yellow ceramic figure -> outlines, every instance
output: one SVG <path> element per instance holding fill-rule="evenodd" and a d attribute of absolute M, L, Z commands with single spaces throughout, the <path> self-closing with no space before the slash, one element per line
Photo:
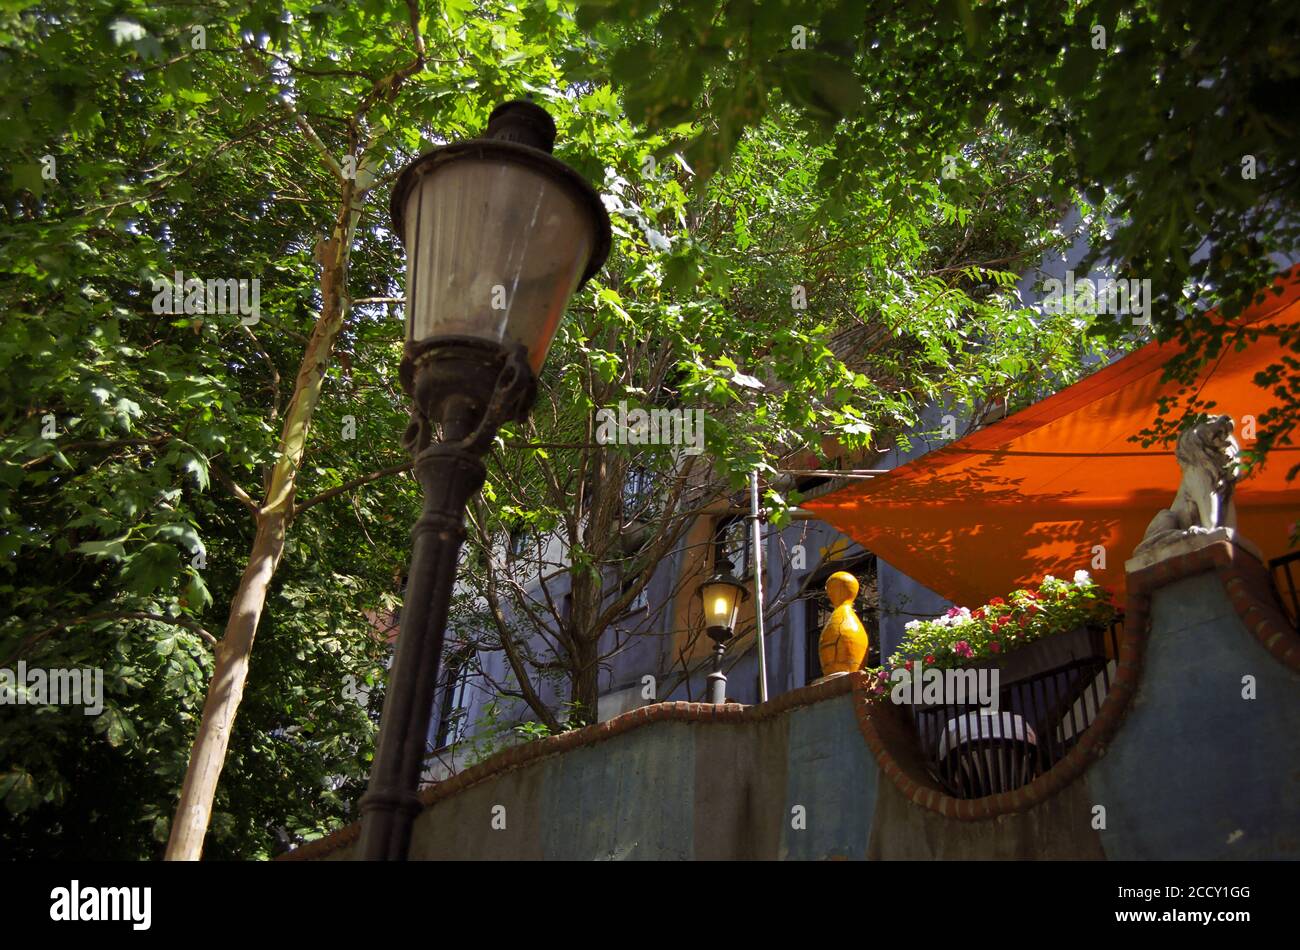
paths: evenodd
<path fill-rule="evenodd" d="M 831 575 L 827 581 L 826 590 L 834 609 L 819 638 L 819 654 L 823 676 L 839 673 L 853 672 L 860 669 L 868 651 L 869 639 L 865 628 L 853 609 L 853 602 L 859 590 L 859 583 L 853 575 L 841 571 Z"/>

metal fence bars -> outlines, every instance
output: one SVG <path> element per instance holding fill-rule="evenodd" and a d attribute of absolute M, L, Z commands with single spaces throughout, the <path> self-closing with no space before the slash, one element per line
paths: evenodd
<path fill-rule="evenodd" d="M 1011 791 L 1028 783 L 1062 759 L 1094 721 L 1115 676 L 1122 626 L 1122 617 L 1106 628 L 1085 628 L 1048 637 L 1020 648 L 999 661 L 974 664 L 976 672 L 998 670 L 997 704 L 983 709 L 969 693 L 956 702 L 947 694 L 940 703 L 907 703 L 929 773 L 950 796 L 968 799 Z"/>

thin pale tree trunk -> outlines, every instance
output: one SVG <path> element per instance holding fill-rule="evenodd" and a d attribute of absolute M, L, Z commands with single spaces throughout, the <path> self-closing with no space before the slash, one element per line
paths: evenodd
<path fill-rule="evenodd" d="M 358 203 L 374 185 L 383 126 L 371 140 L 375 151 L 367 150 L 356 166 L 355 178 L 348 177 L 307 120 L 288 105 L 295 122 L 341 184 L 341 204 L 332 235 L 317 248 L 322 270 L 322 313 L 315 326 L 296 377 L 294 394 L 284 420 L 277 458 L 262 505 L 256 512 L 257 532 L 248 565 L 233 599 L 226 631 L 216 651 L 215 667 L 164 856 L 168 860 L 199 860 L 236 713 L 243 693 L 255 634 L 294 513 L 293 502 L 297 474 L 335 340 L 342 327 L 347 308 L 346 290 L 351 244 L 361 215 Z M 350 123 L 350 144 L 355 148 L 359 122 L 376 103 L 391 101 L 408 78 L 423 69 L 425 49 L 417 0 L 406 0 L 415 57 L 412 62 L 379 80 L 362 100 Z"/>
<path fill-rule="evenodd" d="M 258 528 L 247 566 L 232 602 L 230 617 L 223 637 L 215 651 L 215 669 L 209 685 L 198 734 L 193 745 L 179 804 L 173 819 L 166 860 L 196 860 L 200 857 L 218 780 L 223 766 L 236 713 L 244 691 L 254 639 L 269 587 L 283 550 L 286 528 L 286 515 L 281 511 L 258 517 Z"/>
<path fill-rule="evenodd" d="M 334 342 L 342 326 L 346 309 L 344 295 L 349 244 L 357 215 L 349 213 L 353 190 L 350 184 L 344 188 L 343 210 L 331 241 L 321 243 L 323 311 L 314 328 L 296 378 L 294 393 L 284 420 L 277 460 L 268 483 L 264 502 L 255 515 L 257 531 L 246 568 L 234 596 L 224 636 L 215 651 L 215 665 L 165 854 L 166 860 L 199 860 L 219 780 L 247 677 L 254 640 L 271 581 L 279 564 L 291 516 L 296 478 Z"/>

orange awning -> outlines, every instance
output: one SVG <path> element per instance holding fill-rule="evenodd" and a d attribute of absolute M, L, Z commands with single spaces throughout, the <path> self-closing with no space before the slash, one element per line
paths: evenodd
<path fill-rule="evenodd" d="M 1012 416 L 870 481 L 859 482 L 807 503 L 803 506 L 912 578 L 957 603 L 972 607 L 1050 574 L 1069 578 L 1080 567 L 1124 597 L 1124 566 L 1155 513 L 1171 503 L 1181 477 L 1171 446 L 1146 448 L 1128 439 L 1153 423 L 1159 396 L 1177 393 L 1177 383 L 1161 383 L 1162 368 L 1178 347 L 1154 342 L 1109 365 L 1076 384 Z M 1275 447 L 1265 465 L 1236 487 L 1239 529 L 1271 559 L 1288 551 L 1288 526 L 1300 516 L 1300 481 L 1287 483 L 1284 475 L 1298 460 L 1296 446 Z M 1281 357 L 1277 339 L 1265 337 L 1242 352 L 1229 351 L 1203 371 L 1201 398 L 1216 403 L 1212 411 L 1232 415 L 1243 448 L 1243 416 L 1258 417 L 1278 402 L 1272 392 L 1253 383 L 1253 375 Z M 1300 284 L 1288 281 L 1285 289 L 1241 316 L 1241 322 L 1282 325 L 1300 321 Z M 1096 545 L 1105 547 L 1105 569 L 1092 567 Z"/>

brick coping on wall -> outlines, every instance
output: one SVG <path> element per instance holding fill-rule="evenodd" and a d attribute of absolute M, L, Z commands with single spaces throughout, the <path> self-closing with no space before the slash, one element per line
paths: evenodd
<path fill-rule="evenodd" d="M 719 705 L 695 702 L 667 702 L 644 706 L 588 727 L 513 746 L 462 772 L 425 788 L 419 794 L 425 808 L 502 773 L 530 765 L 543 758 L 600 742 L 650 723 L 670 721 L 703 723 L 714 722 L 735 724 L 757 722 L 772 718 L 789 710 L 851 692 L 857 674 L 829 678 L 819 683 L 785 693 L 765 703 L 751 706 L 735 703 Z M 348 845 L 359 837 L 360 823 L 354 823 L 280 856 L 277 860 L 315 860 Z"/>
<path fill-rule="evenodd" d="M 1121 642 L 1117 673 L 1092 725 L 1082 733 L 1075 747 L 1054 767 L 1028 784 L 1013 791 L 977 799 L 958 799 L 946 794 L 928 774 L 911 720 L 901 706 L 869 699 L 867 674 L 861 672 L 831 677 L 757 705 L 668 702 L 641 707 L 601 723 L 551 737 L 515 745 L 466 770 L 422 790 L 420 798 L 425 808 L 500 774 L 534 764 L 543 758 L 591 745 L 656 721 L 744 724 L 764 721 L 794 709 L 852 692 L 859 727 L 883 774 L 914 804 L 947 817 L 963 820 L 984 820 L 1031 809 L 1072 783 L 1103 751 L 1116 732 L 1138 684 L 1148 634 L 1151 593 L 1179 579 L 1214 570 L 1246 628 L 1283 665 L 1300 673 L 1300 641 L 1277 606 L 1269 574 L 1257 559 L 1225 540 L 1129 574 L 1125 629 Z M 277 860 L 314 860 L 347 846 L 359 837 L 360 826 L 357 822 L 281 856 Z"/>

